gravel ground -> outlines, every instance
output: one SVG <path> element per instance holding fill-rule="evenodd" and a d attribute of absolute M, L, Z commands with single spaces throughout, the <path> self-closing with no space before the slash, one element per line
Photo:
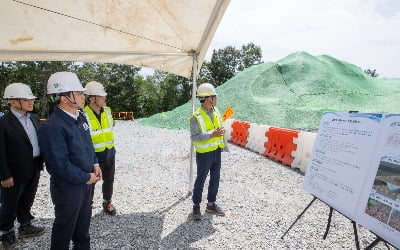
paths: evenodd
<path fill-rule="evenodd" d="M 143 127 L 135 121 L 117 121 L 115 130 L 117 155 L 116 172 L 113 201 L 119 211 L 114 217 L 103 214 L 101 206 L 101 185 L 97 184 L 90 231 L 92 249 L 355 249 L 353 230 L 351 222 L 337 212 L 333 213 L 331 226 L 327 239 L 322 239 L 325 230 L 329 212 L 329 207 L 317 200 L 307 211 L 282 240 L 281 237 L 296 218 L 310 202 L 313 197 L 302 190 L 303 175 L 299 172 L 277 163 L 255 153 L 231 144 L 230 148 L 231 152 L 223 154 L 220 188 L 217 203 L 226 210 L 226 217 L 217 217 L 206 214 L 201 221 L 193 221 L 190 216 L 192 204 L 190 195 L 188 197 L 189 183 L 188 176 L 190 155 L 189 150 L 190 143 L 188 131 L 183 131 Z M 43 172 L 33 209 L 37 225 L 46 225 L 47 232 L 39 238 L 25 239 L 19 241 L 18 249 L 50 249 L 50 236 L 54 213 L 49 191 L 49 174 Z M 364 248 L 375 239 L 375 235 L 358 225 L 360 245 Z M 375 249 L 387 249 L 383 243 L 379 243 Z M 202 204 L 202 214 L 206 205 Z M 204 191 L 203 201 L 207 198 Z"/>

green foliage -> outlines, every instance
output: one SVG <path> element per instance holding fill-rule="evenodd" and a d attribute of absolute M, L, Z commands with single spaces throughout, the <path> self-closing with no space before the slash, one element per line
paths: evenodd
<path fill-rule="evenodd" d="M 151 94 L 158 99 L 153 101 L 153 103 L 156 104 L 153 108 L 152 112 L 148 112 L 145 116 L 148 116 L 156 113 L 168 111 L 173 109 L 185 103 L 190 100 L 191 96 L 190 95 L 191 86 L 191 82 L 187 79 L 183 77 L 159 71 L 156 71 L 154 75 L 147 79 L 152 83 L 150 83 L 153 87 L 153 91 Z"/>
<path fill-rule="evenodd" d="M 48 116 L 48 99 L 46 94 L 47 88 L 47 80 L 53 72 L 68 70 L 72 66 L 72 62 L 27 62 L 24 61 L 20 62 L 1 62 L 0 73 L 0 82 L 1 98 L 3 95 L 3 91 L 8 84 L 16 82 L 21 82 L 30 86 L 34 94 L 37 98 L 34 107 L 34 111 L 44 117 Z M 4 100 L 0 106 L 0 110 L 8 110 L 8 105 Z"/>
<path fill-rule="evenodd" d="M 75 70 L 84 86 L 88 81 L 97 81 L 103 84 L 107 93 L 107 105 L 111 107 L 113 111 L 133 111 L 137 116 L 139 109 L 138 97 L 140 90 L 140 85 L 143 79 L 144 78 L 138 74 L 141 68 L 129 65 L 104 63 L 87 63 L 83 64 L 75 65 Z"/>
<path fill-rule="evenodd" d="M 259 64 L 263 63 L 262 58 L 262 53 L 261 48 L 252 43 L 248 43 L 250 44 L 244 45 L 242 46 L 241 53 L 241 64 L 238 68 L 239 71 L 243 71 L 245 69 L 250 67 L 250 66 Z"/>
<path fill-rule="evenodd" d="M 159 71 L 148 77 L 144 77 L 139 74 L 141 68 L 129 65 L 104 63 L 51 62 L 34 61 L 30 62 L 0 62 L 0 90 L 1 98 L 6 85 L 15 82 L 21 82 L 29 85 L 37 98 L 35 105 L 34 112 L 40 114 L 41 117 L 48 117 L 53 104 L 47 94 L 47 81 L 51 74 L 60 71 L 70 71 L 76 73 L 84 86 L 90 81 L 97 81 L 103 84 L 107 93 L 107 105 L 111 107 L 113 111 L 133 111 L 135 118 L 147 117 L 157 113 L 169 111 L 188 102 L 191 98 L 192 82 L 183 77 Z M 239 50 L 231 46 L 215 51 L 210 62 L 205 62 L 200 73 L 199 82 L 209 82 L 220 85 L 244 69 L 252 65 L 261 63 L 261 49 L 250 42 Z M 0 102 L 0 112 L 8 109 L 7 102 Z"/>
<path fill-rule="evenodd" d="M 370 69 L 365 70 L 363 71 L 368 75 L 372 77 L 377 77 L 380 75 L 376 73 L 376 69 L 372 70 Z"/>
<path fill-rule="evenodd" d="M 221 85 L 225 82 L 230 79 L 234 76 L 239 72 L 253 65 L 262 63 L 262 52 L 260 48 L 252 43 L 242 46 L 241 50 L 237 50 L 237 49 L 231 46 L 226 47 L 222 49 L 216 50 L 213 51 L 212 57 L 210 62 L 205 62 L 201 69 L 199 78 L 201 82 L 209 82 L 217 86 Z"/>
<path fill-rule="evenodd" d="M 370 199 L 368 201 L 368 205 L 373 206 L 375 206 L 379 204 L 376 200 Z"/>

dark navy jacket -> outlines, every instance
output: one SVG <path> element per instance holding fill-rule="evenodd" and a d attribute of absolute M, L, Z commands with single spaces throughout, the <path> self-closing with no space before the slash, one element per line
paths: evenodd
<path fill-rule="evenodd" d="M 76 120 L 62 110 L 56 107 L 53 113 L 39 131 L 39 144 L 46 166 L 47 170 L 51 176 L 52 181 L 59 181 L 68 184 L 85 184 L 90 178 L 90 173 L 93 173 L 94 164 L 98 162 L 94 150 L 90 135 L 88 123 L 84 115 L 80 114 Z"/>

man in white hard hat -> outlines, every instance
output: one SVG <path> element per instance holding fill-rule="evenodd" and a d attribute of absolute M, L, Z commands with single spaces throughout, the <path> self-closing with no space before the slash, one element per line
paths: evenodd
<path fill-rule="evenodd" d="M 19 231 L 19 238 L 31 237 L 40 235 L 44 233 L 44 227 L 35 226 L 31 223 L 34 218 L 31 213 L 31 209 L 36 193 L 40 175 L 40 171 L 43 167 L 43 162 L 38 142 L 37 132 L 40 125 L 38 116 L 31 113 L 35 99 L 29 86 L 22 83 L 12 83 L 6 87 L 3 98 L 8 100 L 10 111 L 0 118 L 0 173 L 1 189 L 0 226 L 1 240 L 5 249 L 14 249 L 16 239 L 14 229 L 14 222 L 16 218 L 20 224 Z"/>
<path fill-rule="evenodd" d="M 221 116 L 216 107 L 217 99 L 217 94 L 214 87 L 209 83 L 202 83 L 197 90 L 197 96 L 202 106 L 190 117 L 190 126 L 191 140 L 195 147 L 196 151 L 197 176 L 194 185 L 192 198 L 193 204 L 193 210 L 192 215 L 195 220 L 200 220 L 202 217 L 200 206 L 204 184 L 209 172 L 210 176 L 207 198 L 208 202 L 206 206 L 206 212 L 214 214 L 218 216 L 225 216 L 224 211 L 216 203 L 216 197 L 218 192 L 219 186 L 221 163 L 221 151 L 228 151 L 226 143 L 224 139 L 224 134 L 225 130 L 222 126 Z"/>
<path fill-rule="evenodd" d="M 112 203 L 113 186 L 115 171 L 115 157 L 116 151 L 114 145 L 114 134 L 113 130 L 114 126 L 114 121 L 112 117 L 112 112 L 110 108 L 106 106 L 106 93 L 102 84 L 92 80 L 85 85 L 86 91 L 84 92 L 88 99 L 89 104 L 85 106 L 85 115 L 89 123 L 91 137 L 96 154 L 102 173 L 103 182 L 102 186 L 103 202 L 102 204 L 104 212 L 109 215 L 116 215 L 116 209 Z"/>
<path fill-rule="evenodd" d="M 83 108 L 85 103 L 84 90 L 78 77 L 73 72 L 57 72 L 50 76 L 47 86 L 47 93 L 55 96 L 56 106 L 53 113 L 39 131 L 39 144 L 46 164 L 46 168 L 50 175 L 50 190 L 55 212 L 55 219 L 53 223 L 51 239 L 51 249 L 55 250 L 64 249 L 69 249 L 71 239 L 75 249 L 90 249 L 90 240 L 89 229 L 92 211 L 91 204 L 92 185 L 101 179 L 101 171 L 95 154 L 90 136 L 89 126 L 85 117 L 79 110 Z"/>

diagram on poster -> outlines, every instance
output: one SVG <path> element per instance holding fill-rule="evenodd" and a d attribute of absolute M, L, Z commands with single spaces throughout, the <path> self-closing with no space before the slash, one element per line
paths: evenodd
<path fill-rule="evenodd" d="M 384 239 L 398 247 L 400 246 L 400 114 L 386 114 L 384 120 L 383 127 L 377 149 L 372 164 L 371 170 L 366 182 L 367 184 L 362 196 L 360 203 L 357 220 L 359 223 Z"/>
<path fill-rule="evenodd" d="M 400 247 L 400 114 L 360 113 L 338 113 L 330 112 L 323 115 L 303 185 L 305 190 L 326 203 L 350 219 L 355 221 L 398 248 Z"/>

